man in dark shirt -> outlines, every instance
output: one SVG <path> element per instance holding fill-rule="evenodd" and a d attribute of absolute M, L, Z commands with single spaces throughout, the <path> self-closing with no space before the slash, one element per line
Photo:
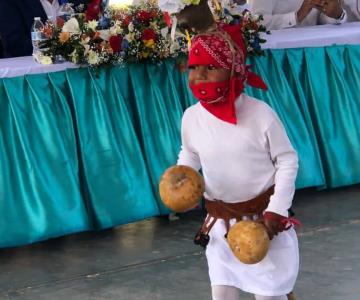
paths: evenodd
<path fill-rule="evenodd" d="M 31 27 L 34 21 L 34 17 L 40 17 L 44 23 L 47 19 L 46 13 L 40 0 L 0 0 L 0 35 L 2 40 L 4 55 L 6 57 L 28 56 L 32 54 L 31 33 Z M 75 0 L 69 2 L 74 3 L 75 6 L 89 2 L 87 0 Z M 48 0 L 50 3 L 57 0 Z"/>
<path fill-rule="evenodd" d="M 0 59 L 4 57 L 3 50 L 2 41 L 0 36 Z"/>

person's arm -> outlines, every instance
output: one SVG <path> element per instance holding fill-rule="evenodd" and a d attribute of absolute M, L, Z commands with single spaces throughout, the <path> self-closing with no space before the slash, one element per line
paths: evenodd
<path fill-rule="evenodd" d="M 269 153 L 276 170 L 275 175 L 275 186 L 274 193 L 270 198 L 270 202 L 265 212 L 270 212 L 275 213 L 284 217 L 288 217 L 288 209 L 291 207 L 293 198 L 295 191 L 295 183 L 298 167 L 298 158 L 296 153 L 292 146 L 284 128 L 280 120 L 279 120 L 276 115 L 274 120 L 267 130 L 266 135 L 269 149 Z"/>
<path fill-rule="evenodd" d="M 295 190 L 295 183 L 298 167 L 298 160 L 297 155 L 291 144 L 283 126 L 275 114 L 275 119 L 266 131 L 267 143 L 269 149 L 269 153 L 276 170 L 275 175 L 275 183 L 274 192 L 270 199 L 269 204 L 265 211 L 261 222 L 265 225 L 270 239 L 285 229 L 289 210 L 291 206 Z"/>
<path fill-rule="evenodd" d="M 16 4 L 13 0 L 0 0 L 0 33 L 3 44 L 5 56 L 10 57 L 27 56 L 32 54 L 32 49 L 30 28 L 27 28 L 23 17 Z"/>
<path fill-rule="evenodd" d="M 342 3 L 338 0 L 328 0 L 325 5 L 321 8 L 318 9 L 321 11 L 319 22 L 321 24 L 342 24 L 346 22 L 347 22 L 347 15 L 346 10 L 343 9 Z"/>
<path fill-rule="evenodd" d="M 347 21 L 350 22 L 355 22 L 360 21 L 360 0 L 359 1 L 353 0 L 341 0 L 343 8 L 347 13 Z M 356 6 L 359 5 L 359 8 Z"/>
<path fill-rule="evenodd" d="M 188 118 L 189 118 L 187 111 L 185 111 L 182 121 L 181 132 L 181 138 L 182 144 L 180 152 L 178 158 L 177 165 L 185 165 L 190 167 L 196 170 L 196 171 L 200 170 L 201 166 L 200 159 L 198 154 L 191 143 L 191 140 L 189 134 L 191 131 L 191 126 L 189 126 L 189 122 Z"/>
<path fill-rule="evenodd" d="M 270 30 L 274 30 L 292 27 L 296 26 L 297 22 L 296 17 L 296 11 L 292 11 L 288 13 L 280 14 L 273 14 L 274 0 L 253 0 L 251 3 L 251 12 L 257 15 L 262 15 L 264 19 L 263 24 Z"/>

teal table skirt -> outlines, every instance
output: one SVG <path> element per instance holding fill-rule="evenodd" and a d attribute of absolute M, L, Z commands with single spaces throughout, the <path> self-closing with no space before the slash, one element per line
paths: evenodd
<path fill-rule="evenodd" d="M 158 181 L 164 170 L 175 163 L 180 146 L 180 126 L 183 111 L 195 101 L 188 89 L 186 74 L 179 72 L 172 60 L 158 66 L 138 64 L 122 68 L 117 67 L 101 68 L 97 72 L 87 68 L 75 69 L 59 72 L 0 79 L 0 247 L 18 246 L 76 232 L 106 228 L 168 213 L 167 209 L 160 203 L 158 192 Z M 283 122 L 300 158 L 300 167 L 296 187 L 337 187 L 360 182 L 360 46 L 332 46 L 334 47 L 278 50 L 266 50 L 266 56 L 251 61 L 254 70 L 263 76 L 270 89 L 267 93 L 249 88 L 247 93 L 267 102 L 276 110 Z"/>

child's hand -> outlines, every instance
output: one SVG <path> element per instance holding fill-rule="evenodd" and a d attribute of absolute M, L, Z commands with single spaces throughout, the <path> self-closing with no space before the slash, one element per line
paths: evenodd
<path fill-rule="evenodd" d="M 270 239 L 271 239 L 280 232 L 284 231 L 286 226 L 284 220 L 288 219 L 287 218 L 281 215 L 271 212 L 265 212 L 264 216 L 263 217 L 262 222 L 266 228 Z"/>

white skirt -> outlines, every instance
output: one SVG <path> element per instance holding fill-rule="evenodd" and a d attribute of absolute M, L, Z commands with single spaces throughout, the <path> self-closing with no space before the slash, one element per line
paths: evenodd
<path fill-rule="evenodd" d="M 210 240 L 206 250 L 206 255 L 208 263 L 211 285 L 225 285 L 235 287 L 249 293 L 266 296 L 279 296 L 288 294 L 292 291 L 298 274 L 299 266 L 299 255 L 298 242 L 295 230 L 292 228 L 277 235 L 271 241 L 268 253 L 262 261 L 256 264 L 250 265 L 241 263 L 233 254 L 224 236 L 226 233 L 225 224 L 222 219 L 218 219 L 209 234 Z M 233 225 L 236 220 L 231 220 L 230 224 Z"/>

